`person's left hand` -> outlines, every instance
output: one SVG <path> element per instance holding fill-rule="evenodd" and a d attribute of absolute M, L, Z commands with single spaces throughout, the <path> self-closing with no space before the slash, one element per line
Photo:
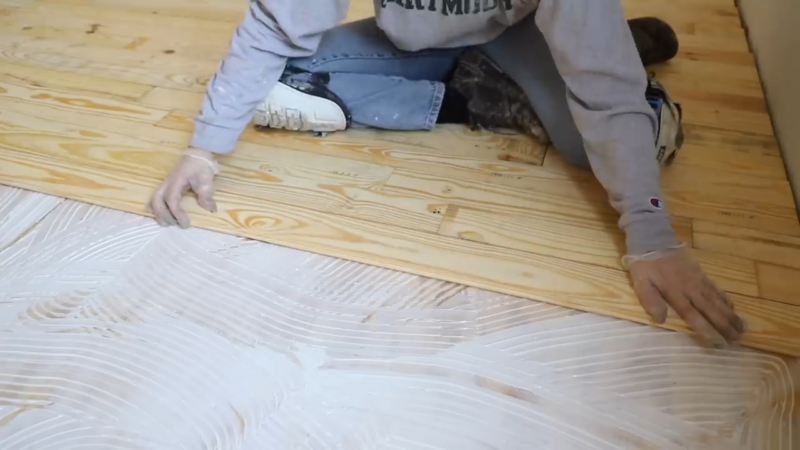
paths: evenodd
<path fill-rule="evenodd" d="M 201 149 L 189 148 L 184 153 L 182 157 L 173 167 L 165 179 L 153 195 L 147 208 L 152 211 L 158 223 L 163 226 L 178 225 L 183 228 L 191 227 L 189 217 L 180 205 L 181 199 L 185 193 L 192 191 L 196 194 L 199 206 L 211 212 L 216 212 L 216 204 L 213 197 L 214 191 L 213 181 L 219 167 L 212 153 Z"/>
<path fill-rule="evenodd" d="M 699 264 L 690 257 L 687 252 L 681 249 L 661 250 L 639 258 L 629 258 L 628 268 L 633 280 L 633 286 L 642 306 L 656 323 L 665 323 L 669 307 L 682 318 L 702 340 L 716 347 L 721 348 L 738 340 L 745 329 L 745 324 L 734 311 L 734 306 L 725 293 L 716 286 L 703 271 Z"/>

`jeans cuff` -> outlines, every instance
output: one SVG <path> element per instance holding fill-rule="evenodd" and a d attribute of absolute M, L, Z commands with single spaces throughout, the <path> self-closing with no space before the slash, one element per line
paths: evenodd
<path fill-rule="evenodd" d="M 437 121 L 443 102 L 445 90 L 445 84 L 441 82 L 431 82 L 433 90 L 433 94 L 431 98 L 431 103 L 428 116 L 425 125 L 425 129 L 429 130 L 433 129 Z"/>

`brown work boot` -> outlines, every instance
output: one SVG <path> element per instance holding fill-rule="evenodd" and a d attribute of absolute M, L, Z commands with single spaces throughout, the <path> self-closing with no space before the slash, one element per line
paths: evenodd
<path fill-rule="evenodd" d="M 665 62 L 671 59 L 677 55 L 679 48 L 678 38 L 675 32 L 671 26 L 662 20 L 654 17 L 643 17 L 630 20 L 628 22 L 630 28 L 641 59 L 644 66 Z"/>

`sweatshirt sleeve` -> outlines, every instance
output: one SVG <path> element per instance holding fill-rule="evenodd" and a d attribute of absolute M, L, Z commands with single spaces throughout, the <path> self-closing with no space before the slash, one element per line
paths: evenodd
<path fill-rule="evenodd" d="M 660 199 L 659 169 L 655 152 L 656 117 L 645 97 L 647 77 L 619 0 L 541 0 L 535 19 L 550 48 L 559 71 L 566 82 L 568 105 L 583 139 L 594 174 L 607 191 L 612 205 L 621 215 L 619 225 L 626 233 L 628 255 L 639 255 L 652 251 L 675 247 L 677 243 L 669 215 Z"/>
<path fill-rule="evenodd" d="M 190 146 L 221 154 L 232 152 L 242 132 L 252 119 L 256 106 L 265 99 L 282 74 L 288 58 L 312 56 L 315 52 L 323 34 L 345 18 L 349 0 L 252 0 L 243 21 L 235 31 L 230 47 L 217 72 L 210 80 L 200 113 L 195 120 L 195 128 Z"/>

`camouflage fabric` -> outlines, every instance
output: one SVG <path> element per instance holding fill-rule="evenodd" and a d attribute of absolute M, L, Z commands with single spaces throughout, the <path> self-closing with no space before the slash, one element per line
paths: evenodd
<path fill-rule="evenodd" d="M 549 143 L 549 138 L 526 95 L 519 86 L 478 49 L 469 49 L 461 57 L 447 88 L 455 90 L 466 99 L 469 116 L 469 124 L 472 129 L 485 129 L 494 131 L 511 130 L 535 137 L 545 144 Z"/>
<path fill-rule="evenodd" d="M 447 87 L 456 91 L 466 99 L 469 118 L 469 124 L 472 129 L 485 129 L 494 131 L 511 130 L 535 137 L 545 144 L 549 144 L 550 140 L 537 115 L 522 89 L 491 60 L 477 49 L 470 49 L 463 54 Z M 678 53 L 678 40 L 674 30 L 663 20 L 652 17 L 643 17 L 627 21 L 644 66 L 668 61 Z"/>

